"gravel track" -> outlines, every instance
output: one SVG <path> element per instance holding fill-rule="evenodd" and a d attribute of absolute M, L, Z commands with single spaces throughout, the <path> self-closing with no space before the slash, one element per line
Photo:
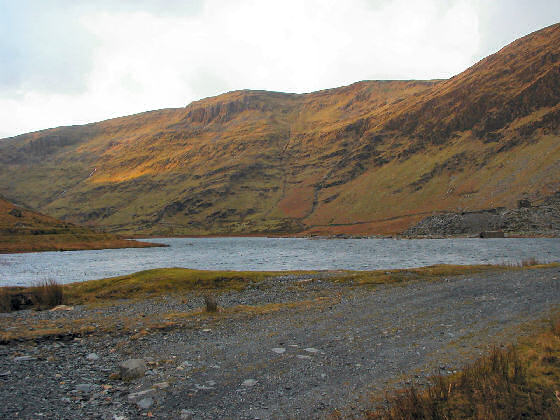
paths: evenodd
<path fill-rule="evenodd" d="M 222 308 L 246 304 L 284 303 L 324 298 L 313 303 L 280 308 L 268 313 L 234 313 L 186 320 L 174 328 L 158 331 L 133 339 L 130 332 L 99 333 L 80 339 L 14 343 L 0 346 L 0 418 L 42 418 L 73 419 L 78 418 L 129 419 L 146 417 L 187 419 L 242 418 L 323 418 L 337 411 L 349 416 L 358 415 L 371 405 L 371 398 L 382 396 L 384 388 L 409 382 L 426 383 L 426 376 L 438 372 L 448 373 L 481 355 L 490 346 L 511 341 L 519 332 L 519 325 L 545 316 L 560 303 L 560 268 L 545 268 L 494 272 L 456 277 L 434 282 L 415 282 L 400 286 L 356 287 L 304 276 L 272 279 L 244 292 L 226 292 L 218 297 Z M 182 299 L 170 298 L 119 304 L 111 307 L 89 309 L 81 306 L 70 312 L 23 312 L 0 315 L 1 328 L 48 319 L 79 319 L 90 316 L 116 318 L 120 316 L 159 315 L 191 309 L 201 305 L 201 297 L 193 294 Z M 146 375 L 129 382 L 108 378 L 120 362 L 130 358 L 141 358 L 149 362 Z"/>

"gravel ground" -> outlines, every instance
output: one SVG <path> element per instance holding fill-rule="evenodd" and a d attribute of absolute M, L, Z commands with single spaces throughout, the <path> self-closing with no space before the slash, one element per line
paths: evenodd
<path fill-rule="evenodd" d="M 133 327 L 101 330 L 83 338 L 66 337 L 35 342 L 14 342 L 0 346 L 0 418 L 53 419 L 97 418 L 106 419 L 129 419 L 146 417 L 184 419 L 214 419 L 323 418 L 337 412 L 354 417 L 371 406 L 371 399 L 383 395 L 383 389 L 411 381 L 425 384 L 427 376 L 435 372 L 448 373 L 479 356 L 489 346 L 511 341 L 519 332 L 519 325 L 543 317 L 560 302 L 560 270 L 556 268 L 496 272 L 457 277 L 435 282 L 415 282 L 403 286 L 357 287 L 333 283 L 321 277 L 287 276 L 266 281 L 242 292 L 225 292 L 218 297 L 219 306 L 231 309 L 214 316 L 198 315 L 185 318 L 170 328 L 133 335 L 143 327 L 143 319 L 164 318 L 168 312 L 181 313 L 201 306 L 202 298 L 196 294 L 135 302 L 97 308 L 78 307 L 68 312 L 22 312 L 0 315 L 0 329 L 29 328 L 37 322 L 89 322 L 97 326 L 105 322 L 124 323 L 123 319 L 135 319 Z M 146 360 L 147 372 L 139 378 L 128 381 L 114 379 L 119 363 L 130 358 Z M 299 302 L 295 305 L 279 305 L 268 313 L 232 309 L 239 305 Z"/>

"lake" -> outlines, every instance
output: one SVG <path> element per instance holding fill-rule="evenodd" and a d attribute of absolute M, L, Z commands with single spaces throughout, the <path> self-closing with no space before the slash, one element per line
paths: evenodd
<path fill-rule="evenodd" d="M 147 241 L 168 244 L 168 248 L 137 248 L 112 250 L 49 252 L 0 255 L 0 286 L 11 285 L 29 285 L 44 279 L 54 279 L 61 283 L 67 283 L 116 276 L 153 268 L 176 267 L 215 270 L 257 270 L 261 271 L 346 269 L 353 270 L 366 270 L 417 267 L 438 264 L 493 264 L 519 261 L 533 257 L 543 262 L 560 261 L 560 238 L 534 238 L 480 239 L 471 238 L 426 240 L 360 239 L 252 238 L 155 238 Z"/>

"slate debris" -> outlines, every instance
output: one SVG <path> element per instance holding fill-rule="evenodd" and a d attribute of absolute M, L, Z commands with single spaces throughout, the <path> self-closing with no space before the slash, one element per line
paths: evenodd
<path fill-rule="evenodd" d="M 0 418 L 113 419 L 177 418 L 184 419 L 325 418 L 336 410 L 356 417 L 367 408 L 368 394 L 374 389 L 382 396 L 384 388 L 398 378 L 421 386 L 433 372 L 452 373 L 484 351 L 486 346 L 510 342 L 516 325 L 545 316 L 553 303 L 560 300 L 559 268 L 547 268 L 450 277 L 446 281 L 368 288 L 314 281 L 299 283 L 302 277 L 284 277 L 261 288 L 222 294 L 219 299 L 221 307 L 249 304 L 333 298 L 323 305 L 307 305 L 260 315 L 229 317 L 221 315 L 214 321 L 202 319 L 171 329 L 153 332 L 135 340 L 125 329 L 79 338 L 8 343 L 0 346 Z M 104 307 L 102 316 L 112 317 L 174 312 L 187 306 L 179 299 L 166 298 L 158 300 L 136 301 Z M 23 318 L 28 320 L 61 319 L 60 312 L 24 311 L 1 315 L 1 325 Z M 90 319 L 98 310 L 79 306 L 63 315 Z M 122 365 L 134 372 L 134 380 L 111 377 Z M 199 296 L 198 307 L 203 307 L 203 300 Z M 187 300 L 196 301 L 194 294 Z"/>

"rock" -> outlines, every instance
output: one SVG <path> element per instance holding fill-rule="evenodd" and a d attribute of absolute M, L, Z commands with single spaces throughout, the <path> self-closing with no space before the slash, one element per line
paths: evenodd
<path fill-rule="evenodd" d="M 153 404 L 154 402 L 152 398 L 151 397 L 147 397 L 142 399 L 136 403 L 139 408 L 144 410 L 150 408 Z"/>
<path fill-rule="evenodd" d="M 296 357 L 300 359 L 311 359 L 311 356 L 307 355 L 297 355 Z"/>
<path fill-rule="evenodd" d="M 247 387 L 251 387 L 257 384 L 258 381 L 254 379 L 247 379 L 243 381 L 242 386 Z"/>
<path fill-rule="evenodd" d="M 183 420 L 192 420 L 195 414 L 192 410 L 182 409 L 180 412 L 180 419 Z"/>
<path fill-rule="evenodd" d="M 70 311 L 74 309 L 74 306 L 60 305 L 58 305 L 53 308 L 49 310 L 52 311 Z"/>
<path fill-rule="evenodd" d="M 24 356 L 15 357 L 14 360 L 13 358 L 14 362 L 32 361 L 37 360 L 37 358 L 32 356 L 26 355 Z"/>
<path fill-rule="evenodd" d="M 143 376 L 145 373 L 147 368 L 144 360 L 140 359 L 130 359 L 123 362 L 119 365 L 120 377 L 123 380 L 131 380 Z"/>
<path fill-rule="evenodd" d="M 88 360 L 91 361 L 95 361 L 99 360 L 100 357 L 95 353 L 91 353 L 86 356 L 87 361 Z"/>
<path fill-rule="evenodd" d="M 3 372 L 0 372 L 0 377 L 3 377 L 11 375 L 11 371 L 7 371 Z"/>
<path fill-rule="evenodd" d="M 285 353 L 286 349 L 284 348 L 272 348 L 272 350 L 274 353 L 281 354 Z"/>
<path fill-rule="evenodd" d="M 157 383 L 153 385 L 153 388 L 158 389 L 164 389 L 169 388 L 170 385 L 169 382 L 160 382 L 162 383 Z"/>
<path fill-rule="evenodd" d="M 75 389 L 80 392 L 87 393 L 93 392 L 94 391 L 96 387 L 94 384 L 84 383 L 82 384 L 80 384 L 76 385 Z"/>
<path fill-rule="evenodd" d="M 307 352 L 312 353 L 318 353 L 319 351 L 319 350 L 315 348 L 310 347 L 308 348 L 303 349 Z"/>
<path fill-rule="evenodd" d="M 148 394 L 155 392 L 155 389 L 147 389 L 145 390 L 129 394 L 128 397 L 129 400 L 134 400 L 147 395 Z"/>

